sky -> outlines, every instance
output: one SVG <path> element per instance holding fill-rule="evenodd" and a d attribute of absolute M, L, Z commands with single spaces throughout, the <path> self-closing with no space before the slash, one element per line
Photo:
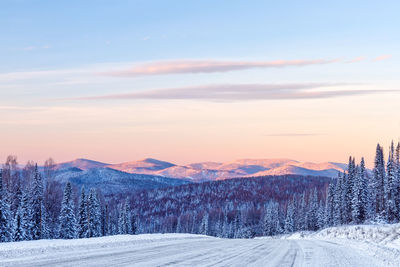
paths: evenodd
<path fill-rule="evenodd" d="M 112 163 L 128 161 L 151 157 L 183 164 L 202 161 L 230 161 L 241 158 L 288 158 L 304 161 L 323 162 L 328 161 L 345 162 L 349 155 L 366 157 L 368 165 L 372 164 L 376 143 L 381 143 L 386 150 L 392 140 L 400 141 L 400 79 L 398 72 L 400 66 L 399 1 L 337 1 L 327 4 L 323 1 L 176 1 L 121 1 L 101 0 L 91 1 L 1 0 L 0 5 L 0 161 L 10 154 L 18 156 L 20 163 L 30 160 L 41 162 L 51 156 L 59 163 L 81 157 Z"/>

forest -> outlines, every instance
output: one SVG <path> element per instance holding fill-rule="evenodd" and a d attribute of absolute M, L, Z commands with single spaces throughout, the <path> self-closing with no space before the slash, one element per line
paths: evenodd
<path fill-rule="evenodd" d="M 337 179 L 322 177 L 291 175 L 239 178 L 210 182 L 194 183 L 149 190 L 139 190 L 127 193 L 103 195 L 102 188 L 89 188 L 69 182 L 61 183 L 54 179 L 56 165 L 51 158 L 41 167 L 30 161 L 21 170 L 15 156 L 9 156 L 4 164 L 0 174 L 0 242 L 61 238 L 66 239 L 95 237 L 120 234 L 161 233 L 193 233 L 228 238 L 248 238 L 265 235 L 274 235 L 299 231 L 314 231 L 327 227 L 339 225 L 371 223 L 395 223 L 400 221 L 400 144 L 391 143 L 386 160 L 381 145 L 377 144 L 373 171 L 366 169 L 364 158 L 357 163 L 354 157 L 349 157 L 347 171 L 338 174 Z"/>

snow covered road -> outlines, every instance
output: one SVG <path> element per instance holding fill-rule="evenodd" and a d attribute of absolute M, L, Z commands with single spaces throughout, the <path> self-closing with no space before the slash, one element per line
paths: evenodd
<path fill-rule="evenodd" d="M 233 240 L 186 234 L 154 234 L 156 235 L 119 236 L 74 240 L 51 240 L 29 241 L 14 243 L 6 243 L 0 244 L 0 266 L 140 266 L 277 266 L 281 267 L 288 266 L 364 266 L 388 266 L 388 262 L 384 262 L 352 247 L 347 247 L 330 241 L 297 239 L 298 240 L 278 239 L 239 239 Z"/>

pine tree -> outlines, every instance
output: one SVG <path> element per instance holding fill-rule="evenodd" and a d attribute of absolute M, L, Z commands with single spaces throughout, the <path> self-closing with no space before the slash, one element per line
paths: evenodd
<path fill-rule="evenodd" d="M 387 221 L 390 223 L 394 222 L 397 216 L 397 209 L 395 201 L 395 193 L 396 185 L 395 187 L 396 175 L 395 165 L 394 144 L 392 140 L 391 146 L 389 150 L 389 154 L 387 164 L 387 169 L 386 167 L 387 172 L 385 178 L 385 197 L 386 211 Z"/>
<path fill-rule="evenodd" d="M 88 217 L 88 237 L 97 237 L 101 235 L 101 214 L 99 201 L 97 195 L 97 194 L 94 189 L 91 189 L 89 194 L 88 201 L 88 213 L 87 211 Z"/>
<path fill-rule="evenodd" d="M 287 207 L 286 217 L 284 227 L 284 232 L 287 233 L 291 233 L 295 231 L 295 213 L 294 200 L 290 200 Z"/>
<path fill-rule="evenodd" d="M 13 225 L 12 238 L 13 241 L 21 241 L 25 240 L 25 231 L 22 225 L 21 213 L 21 209 L 19 208 L 15 216 Z"/>
<path fill-rule="evenodd" d="M 335 214 L 334 205 L 334 199 L 335 187 L 333 183 L 330 183 L 328 187 L 326 202 L 325 221 L 325 225 L 328 226 L 333 226 L 334 224 L 334 212 Z"/>
<path fill-rule="evenodd" d="M 205 212 L 202 219 L 200 226 L 200 228 L 199 233 L 204 235 L 208 235 L 209 233 L 209 216 L 207 212 Z"/>
<path fill-rule="evenodd" d="M 31 240 L 32 238 L 31 232 L 32 226 L 32 220 L 30 208 L 30 197 L 29 192 L 25 191 L 22 194 L 21 202 L 20 207 L 21 224 L 24 231 L 24 240 Z"/>
<path fill-rule="evenodd" d="M 3 172 L 0 168 L 0 242 L 7 242 L 11 241 L 10 228 L 10 223 L 11 216 L 9 206 L 5 197 L 5 190 L 3 187 Z"/>
<path fill-rule="evenodd" d="M 338 172 L 338 177 L 336 181 L 334 197 L 334 208 L 335 212 L 333 220 L 334 221 L 334 225 L 341 225 L 342 223 L 342 213 L 343 209 L 342 204 L 343 203 L 342 198 L 343 194 L 342 191 L 343 185 L 342 187 L 343 181 L 343 177 L 342 173 Z"/>
<path fill-rule="evenodd" d="M 350 157 L 349 156 L 348 170 L 347 175 L 343 176 L 346 178 L 345 181 L 344 185 L 345 189 L 345 193 L 344 200 L 345 206 L 344 223 L 350 223 L 352 220 L 352 206 L 353 192 L 354 182 L 356 174 L 356 169 L 355 162 L 354 158 Z"/>
<path fill-rule="evenodd" d="M 85 189 L 86 188 L 82 187 L 80 200 L 79 204 L 78 217 L 78 237 L 81 238 L 87 238 L 88 236 L 88 218 L 87 213 L 88 209 L 87 205 L 87 201 L 85 193 Z"/>
<path fill-rule="evenodd" d="M 307 220 L 307 226 L 308 230 L 314 231 L 318 229 L 317 218 L 318 220 L 317 216 L 319 207 L 318 206 L 318 197 L 316 189 L 315 188 L 312 192 L 312 193 L 309 198 L 308 208 L 308 212 L 306 216 Z"/>
<path fill-rule="evenodd" d="M 379 144 L 378 144 L 376 149 L 376 153 L 373 172 L 374 174 L 374 184 L 376 196 L 376 215 L 379 216 L 378 220 L 381 220 L 386 218 L 385 209 L 386 205 L 385 204 L 385 189 L 386 185 L 385 180 L 385 166 L 383 154 L 383 150 Z"/>
<path fill-rule="evenodd" d="M 37 240 L 42 238 L 42 213 L 43 191 L 43 183 L 42 178 L 38 170 L 37 163 L 35 166 L 32 188 L 31 201 L 31 218 L 32 222 L 31 227 L 31 232 L 32 238 L 33 240 Z"/>
<path fill-rule="evenodd" d="M 50 216 L 47 209 L 45 207 L 43 202 L 42 205 L 42 239 L 49 239 L 52 237 L 51 232 L 50 226 L 51 222 Z"/>
<path fill-rule="evenodd" d="M 72 239 L 76 238 L 77 232 L 76 221 L 74 212 L 74 208 L 72 196 L 72 190 L 70 182 L 67 182 L 66 186 L 65 187 L 62 205 L 59 218 L 60 224 L 59 234 L 59 238 L 66 239 Z"/>
<path fill-rule="evenodd" d="M 129 202 L 128 197 L 125 202 L 125 205 L 121 207 L 119 222 L 119 233 L 122 234 L 132 234 L 131 223 L 131 214 Z"/>
<path fill-rule="evenodd" d="M 361 194 L 361 201 L 360 218 L 361 222 L 365 222 L 368 218 L 369 204 L 370 199 L 369 194 L 370 196 L 369 188 L 369 184 L 367 174 L 366 172 L 365 161 L 363 157 L 361 159 L 359 173 L 360 180 Z"/>
<path fill-rule="evenodd" d="M 397 211 L 395 215 L 395 222 L 400 222 L 400 141 L 397 145 L 395 152 L 395 158 L 394 163 L 395 167 L 394 170 L 395 174 L 394 179 L 394 198 L 395 206 Z"/>
<path fill-rule="evenodd" d="M 361 212 L 362 207 L 360 206 L 362 205 L 361 200 L 361 195 L 362 191 L 361 184 L 361 178 L 359 174 L 359 167 L 357 167 L 357 174 L 354 178 L 353 190 L 352 201 L 352 221 L 356 224 L 358 224 L 362 222 L 362 217 Z"/>

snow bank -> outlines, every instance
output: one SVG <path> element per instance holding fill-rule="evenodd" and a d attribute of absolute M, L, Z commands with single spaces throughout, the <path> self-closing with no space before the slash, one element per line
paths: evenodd
<path fill-rule="evenodd" d="M 310 235 L 311 237 L 322 238 L 327 238 L 331 239 L 333 238 L 353 240 L 360 241 L 377 244 L 381 246 L 393 248 L 400 250 L 400 224 L 387 224 L 383 225 L 359 225 L 343 226 L 327 228 L 319 231 Z"/>
<path fill-rule="evenodd" d="M 184 234 L 143 234 L 139 235 L 120 235 L 103 237 L 76 239 L 67 240 L 61 239 L 28 241 L 0 243 L 0 252 L 1 258 L 12 258 L 26 256 L 35 256 L 43 254 L 67 251 L 69 252 L 76 251 L 81 252 L 85 250 L 93 249 L 110 248 L 130 245 L 134 245 L 140 242 L 140 246 L 147 243 L 180 239 L 192 239 L 213 238 L 204 235 Z"/>
<path fill-rule="evenodd" d="M 370 255 L 392 263 L 394 262 L 400 267 L 400 224 L 378 224 L 376 225 L 353 225 L 333 227 L 328 228 L 315 232 L 299 232 L 290 235 L 282 238 L 286 239 L 315 239 L 333 242 L 361 250 Z"/>

